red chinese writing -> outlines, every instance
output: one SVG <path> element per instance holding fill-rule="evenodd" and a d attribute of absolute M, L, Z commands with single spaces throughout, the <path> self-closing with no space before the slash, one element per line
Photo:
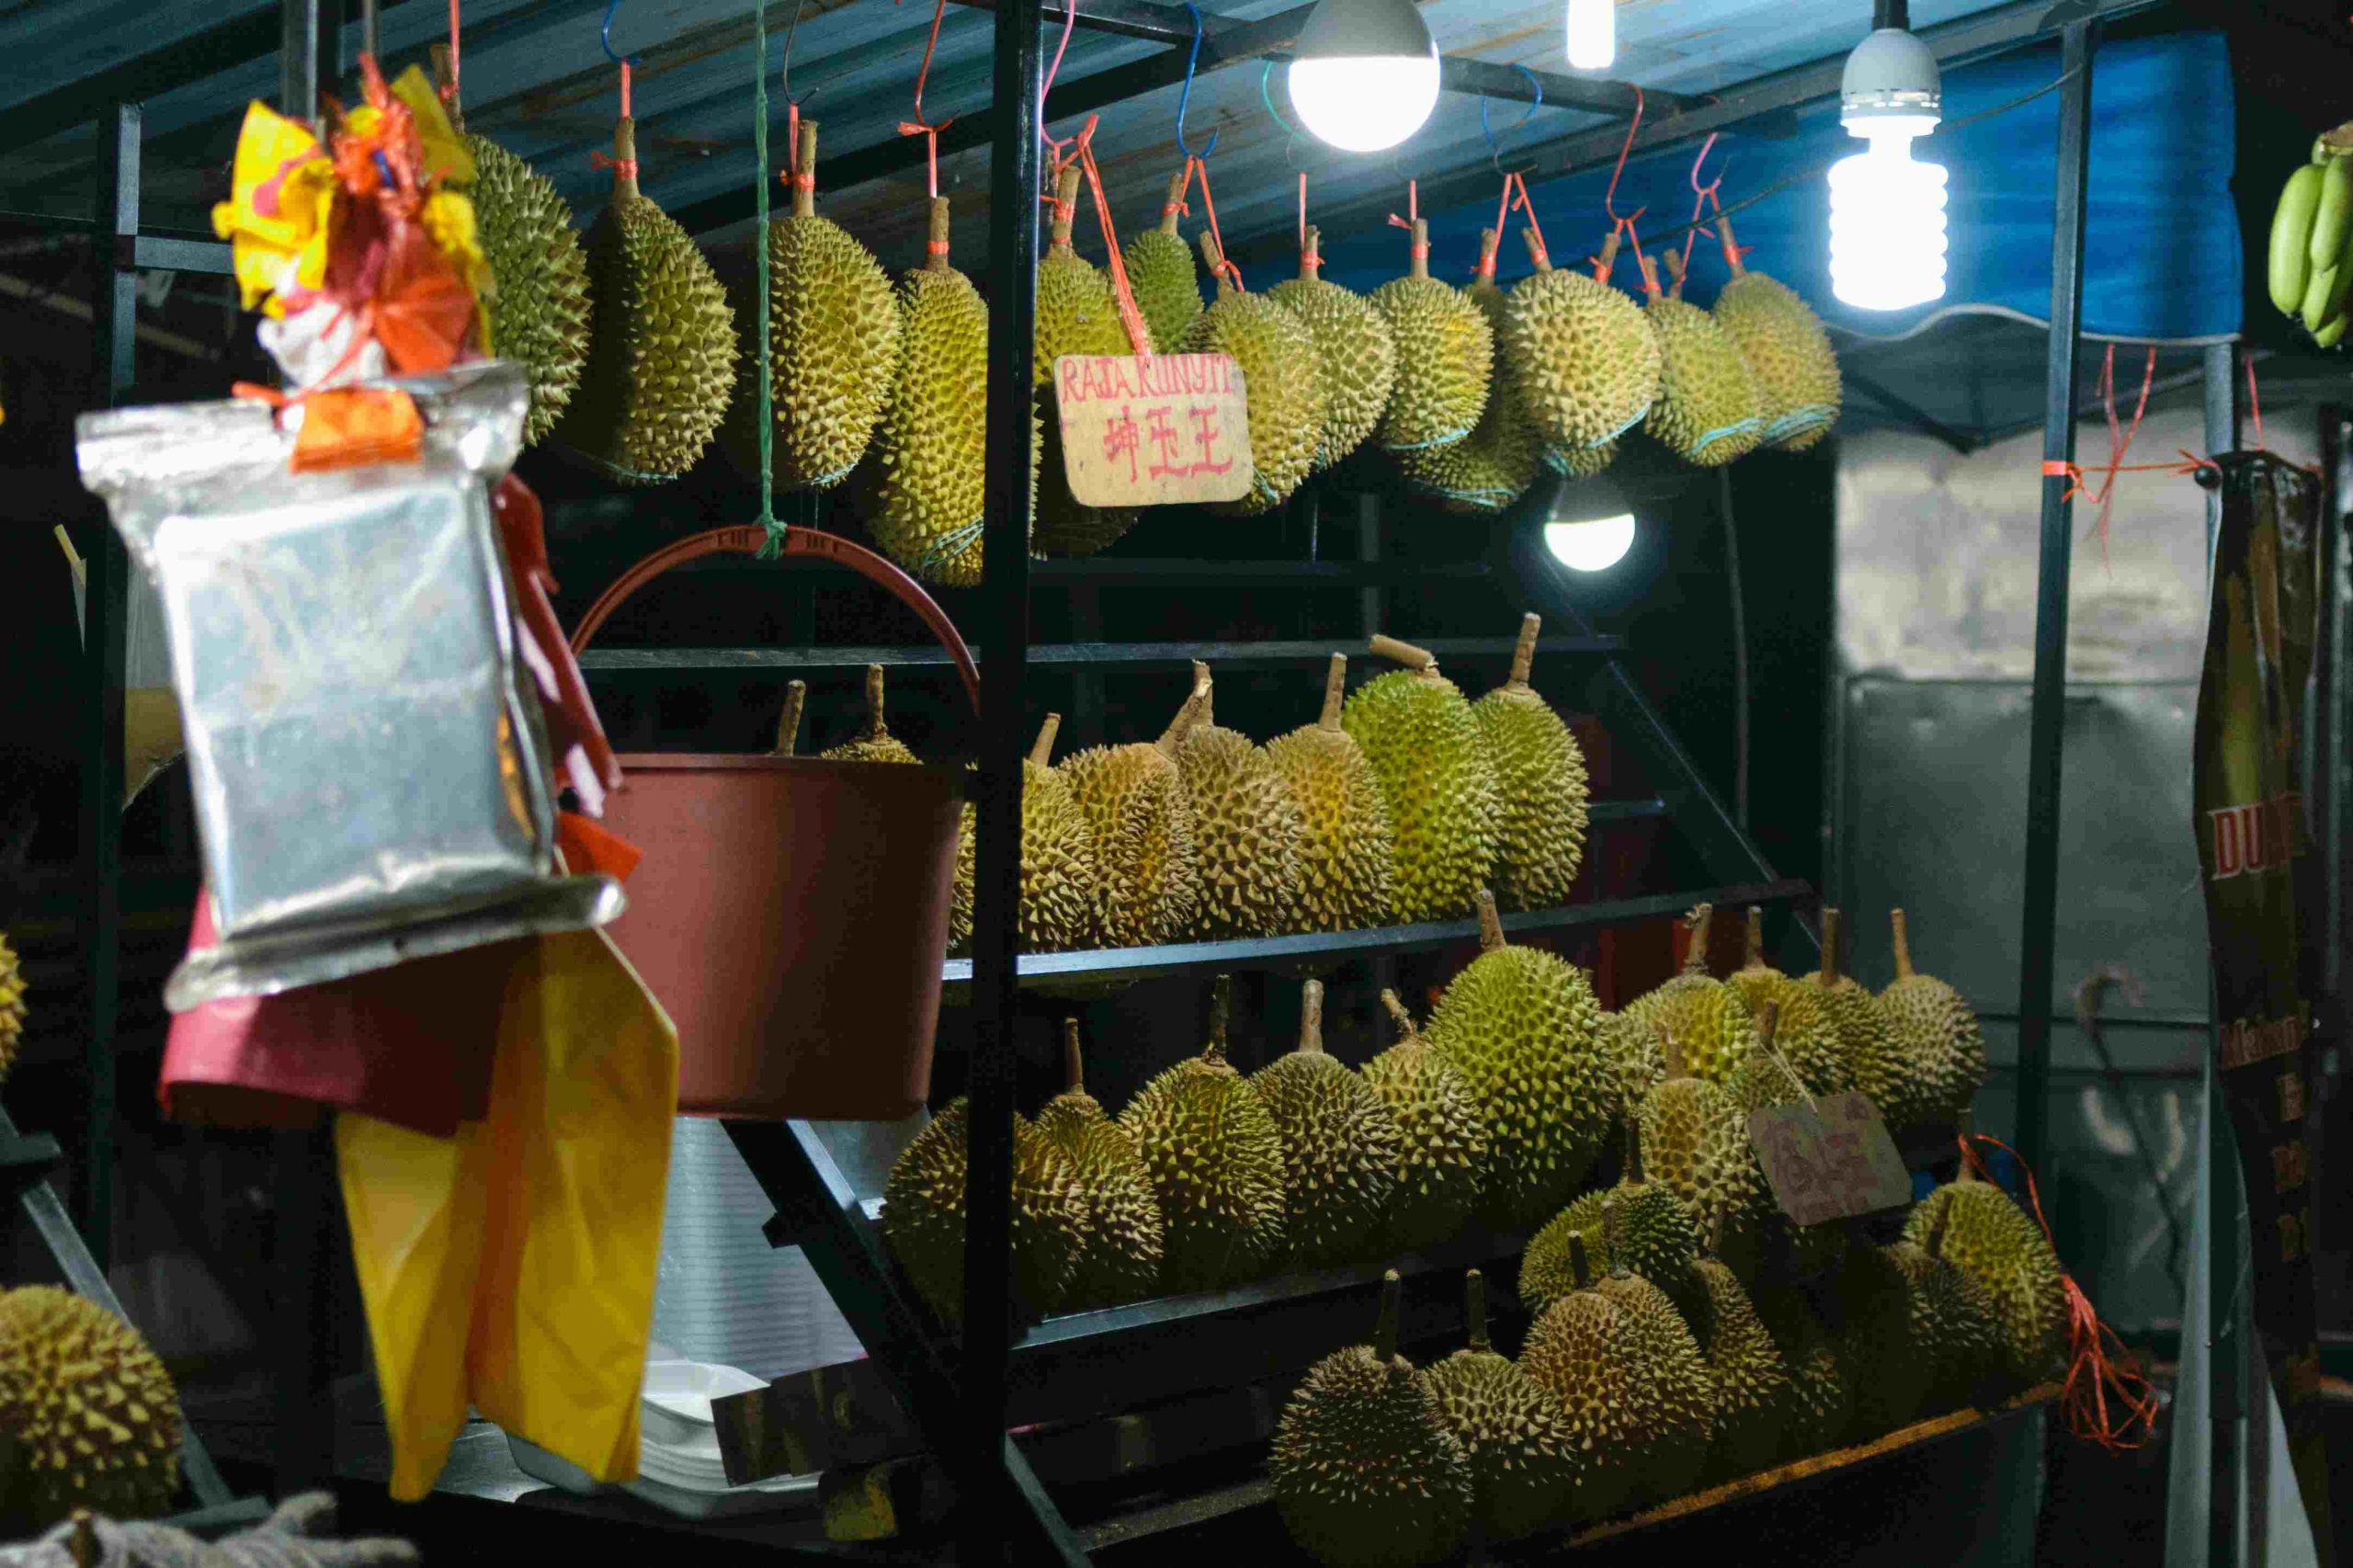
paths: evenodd
<path fill-rule="evenodd" d="M 1108 422 L 1105 427 L 1103 442 L 1104 455 L 1107 460 L 1116 462 L 1121 456 L 1126 458 L 1131 483 L 1138 478 L 1137 457 L 1141 434 L 1131 411 L 1123 406 L 1120 414 Z"/>

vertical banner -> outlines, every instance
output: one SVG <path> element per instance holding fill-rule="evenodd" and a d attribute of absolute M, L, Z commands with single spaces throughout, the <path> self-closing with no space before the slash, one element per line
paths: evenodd
<path fill-rule="evenodd" d="M 2311 1255 L 2313 1200 L 2310 1124 L 2317 1048 L 2313 1030 L 2321 973 L 2325 886 L 2317 842 L 2305 819 L 2308 756 L 2304 722 L 2320 604 L 2317 479 L 2266 452 L 2222 456 L 2222 499 L 2196 724 L 2195 819 L 2205 888 L 2219 1028 L 2218 1081 L 2234 1129 L 2247 1198 L 2253 1316 L 2285 1421 L 2289 1449 L 2321 1561 L 2329 1562 L 2333 1539 L 2318 1385 L 2316 1278 Z"/>

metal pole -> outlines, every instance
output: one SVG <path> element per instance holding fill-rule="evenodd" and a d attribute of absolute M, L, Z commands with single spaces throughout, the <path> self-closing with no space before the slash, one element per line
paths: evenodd
<path fill-rule="evenodd" d="M 976 1023 L 971 1065 L 961 1393 L 971 1463 L 958 1522 L 961 1563 L 1006 1562 L 1016 1510 L 1024 1507 L 1004 1469 L 1010 1312 L 1010 1174 L 1017 1018 L 1017 924 L 1025 683 L 1029 630 L 1028 618 L 1036 260 L 1040 222 L 1042 51 L 1040 0 L 1001 0 L 995 13 L 993 101 L 1002 118 L 991 160 L 991 336 L 986 421 L 983 614 L 984 627 L 980 799 L 977 804 L 973 988 Z"/>
<path fill-rule="evenodd" d="M 2018 1103 L 2015 1146 L 2028 1168 L 2040 1170 L 2044 1154 L 2053 977 L 2072 520 L 2068 468 L 2074 461 L 2085 222 L 2096 22 L 2076 22 L 2064 28 L 2063 51 L 2065 77 L 2059 119 L 2041 521 L 2027 808 L 2019 1008 Z"/>

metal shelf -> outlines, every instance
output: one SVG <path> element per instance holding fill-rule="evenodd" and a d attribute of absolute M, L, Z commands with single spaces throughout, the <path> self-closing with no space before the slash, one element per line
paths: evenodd
<path fill-rule="evenodd" d="M 948 667 L 951 662 L 943 649 L 927 645 L 834 645 L 811 647 L 732 648 L 597 647 L 579 654 L 580 667 L 593 673 L 636 671 L 701 673 L 779 669 L 847 670 L 875 665 L 901 667 Z M 1032 666 L 1076 668 L 1184 669 L 1197 660 L 1232 669 L 1322 665 L 1335 651 L 1356 653 L 1359 639 L 1335 639 L 1308 641 L 1242 642 L 1084 642 L 1032 645 L 1027 654 Z M 1509 659 L 1517 645 L 1511 638 L 1435 638 L 1417 644 L 1444 659 Z M 1540 639 L 1537 651 L 1540 654 L 1597 655 L 1618 652 L 1620 639 L 1599 635 Z M 974 643 L 975 658 L 984 651 Z"/>

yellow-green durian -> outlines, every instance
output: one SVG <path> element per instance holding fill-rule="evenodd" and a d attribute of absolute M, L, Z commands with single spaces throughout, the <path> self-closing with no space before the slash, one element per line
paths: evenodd
<path fill-rule="evenodd" d="M 1440 446 L 1400 449 L 1392 455 L 1410 487 L 1437 500 L 1449 510 L 1474 515 L 1497 513 L 1515 504 L 1535 480 L 1541 462 L 1541 445 L 1520 407 L 1515 386 L 1505 377 L 1495 377 L 1478 423 L 1465 439 Z M 1493 279 L 1495 231 L 1483 231 L 1481 271 L 1462 292 L 1481 309 L 1493 330 L 1500 331 L 1505 297 Z"/>
<path fill-rule="evenodd" d="M 1517 1540 L 1563 1517 L 1590 1458 L 1565 1409 L 1511 1360 L 1494 1350 L 1488 1340 L 1483 1275 L 1474 1267 L 1466 1274 L 1466 1346 L 1424 1370 L 1421 1376 L 1469 1462 L 1473 1494 L 1472 1513 L 1489 1541 Z"/>
<path fill-rule="evenodd" d="M 899 365 L 872 438 L 873 494 L 868 526 L 887 554 L 924 581 L 959 586 L 977 585 L 982 576 L 982 536 L 985 490 L 985 416 L 989 321 L 987 307 L 970 279 L 948 265 L 949 201 L 939 197 L 930 206 L 930 250 L 925 265 L 904 274 L 897 288 Z"/>
<path fill-rule="evenodd" d="M 1733 275 L 1719 295 L 1711 313 L 1736 343 L 1756 382 L 1762 399 L 1763 443 L 1783 450 L 1801 451 L 1818 444 L 1836 424 L 1842 404 L 1842 378 L 1837 359 L 1822 321 L 1802 297 L 1780 281 L 1743 267 L 1726 223 L 1722 230 Z"/>
<path fill-rule="evenodd" d="M 1395 348 L 1395 374 L 1392 393 L 1375 437 L 1382 448 L 1392 453 L 1449 445 L 1469 437 L 1485 409 L 1493 379 L 1495 350 L 1493 330 L 1484 312 L 1461 291 L 1430 276 L 1427 269 L 1427 224 L 1418 219 L 1413 227 L 1410 271 L 1375 290 L 1370 301 L 1388 323 Z"/>
<path fill-rule="evenodd" d="M 1424 1040 L 1394 991 L 1382 991 L 1381 1000 L 1400 1028 L 1399 1041 L 1367 1063 L 1362 1075 L 1386 1103 L 1400 1130 L 1403 1152 L 1387 1234 L 1389 1251 L 1412 1251 L 1450 1241 L 1467 1225 L 1476 1206 L 1490 1145 L 1471 1089 L 1447 1058 Z"/>
<path fill-rule="evenodd" d="M 1563 1244 L 1571 1288 L 1537 1312 L 1518 1361 L 1519 1368 L 1563 1412 L 1585 1462 L 1565 1504 L 1564 1519 L 1588 1523 L 1618 1511 L 1627 1501 L 1651 1442 L 1660 1429 L 1662 1414 L 1654 1369 L 1644 1355 L 1649 1337 L 1636 1326 L 1632 1313 L 1616 1299 L 1595 1289 L 1595 1275 L 1581 1235 Z"/>
<path fill-rule="evenodd" d="M 64 1290 L 37 1284 L 0 1292 L 0 1521 L 18 1534 L 40 1531 L 83 1508 L 119 1520 L 150 1517 L 168 1512 L 176 1494 L 181 1415 L 173 1382 L 160 1359 L 135 1329 L 105 1308 Z"/>
<path fill-rule="evenodd" d="M 1979 1021 L 1965 998 L 1947 983 L 1914 971 L 1904 912 L 1899 908 L 1890 912 L 1897 978 L 1878 994 L 1878 1004 L 1901 1053 L 1919 1077 L 1925 1107 L 1938 1119 L 1956 1119 L 1965 1116 L 1990 1071 Z"/>
<path fill-rule="evenodd" d="M 1529 682 L 1541 618 L 1525 614 L 1507 681 L 1472 704 L 1494 768 L 1500 808 L 1496 865 L 1492 876 L 1498 904 L 1516 912 L 1553 908 L 1567 903 L 1583 861 L 1588 822 L 1589 783 L 1582 751 L 1566 723 Z"/>
<path fill-rule="evenodd" d="M 1697 466 L 1718 467 L 1753 451 L 1762 438 L 1761 399 L 1755 380 L 1731 335 L 1707 312 L 1676 296 L 1659 292 L 1654 282 L 1644 312 L 1659 345 L 1661 368 L 1659 392 L 1645 419 L 1645 429 L 1677 456 Z"/>
<path fill-rule="evenodd" d="M 1095 831 L 1064 775 L 1049 766 L 1061 715 L 1049 712 L 1024 766 L 1018 931 L 1021 952 L 1048 952 L 1089 948 L 1098 940 L 1104 875 Z M 969 801 L 961 810 L 949 926 L 951 952 L 967 951 L 972 936 L 977 817 Z"/>
<path fill-rule="evenodd" d="M 464 137 L 476 171 L 468 193 L 473 204 L 477 234 L 492 282 L 482 301 L 494 355 L 520 362 L 527 371 L 530 399 L 523 438 L 533 446 L 548 435 L 572 399 L 587 359 L 591 310 L 586 257 L 574 226 L 571 209 L 551 181 L 513 154 L 483 137 Z"/>
<path fill-rule="evenodd" d="M 1197 718 L 1176 744 L 1175 756 L 1192 816 L 1199 886 L 1190 933 L 1198 940 L 1274 936 L 1295 928 L 1300 888 L 1300 842 L 1303 832 L 1301 812 L 1289 786 L 1266 752 L 1245 735 L 1214 723 L 1211 678 L 1206 665 L 1194 665 L 1200 703 Z"/>
<path fill-rule="evenodd" d="M 1387 319 L 1366 298 L 1319 276 L 1318 231 L 1310 227 L 1298 277 L 1281 281 L 1268 290 L 1269 297 L 1295 312 L 1314 339 L 1324 399 L 1323 421 L 1313 467 L 1315 472 L 1329 469 L 1356 450 L 1371 434 L 1390 402 L 1396 372 L 1396 348 Z"/>
<path fill-rule="evenodd" d="M 1390 919 L 1393 863 L 1390 820 L 1378 778 L 1361 747 L 1341 724 L 1347 659 L 1335 653 L 1328 666 L 1323 710 L 1318 721 L 1268 742 L 1266 757 L 1288 786 L 1301 814 L 1297 928 L 1308 931 L 1345 931 L 1379 926 Z"/>
<path fill-rule="evenodd" d="M 1695 1075 L 1718 1084 L 1727 1081 L 1755 1041 L 1754 1022 L 1741 994 L 1705 972 L 1713 909 L 1705 903 L 1693 909 L 1685 920 L 1691 935 L 1682 971 L 1665 983 L 1626 1006 L 1625 1012 L 1646 1025 L 1662 1026 L 1673 1036 L 1683 1052 L 1684 1066 Z"/>
<path fill-rule="evenodd" d="M 615 129 L 616 176 L 610 199 L 588 233 L 586 249 L 592 305 L 589 352 L 580 381 L 555 429 L 560 438 L 608 477 L 628 483 L 654 483 L 676 478 L 693 466 L 709 444 L 733 397 L 738 348 L 734 319 L 722 288 L 699 247 L 679 225 L 637 189 L 633 121 L 622 119 Z"/>
<path fill-rule="evenodd" d="M 2039 1225 L 1997 1186 L 1972 1178 L 1965 1167 L 1961 1178 L 1936 1189 L 1914 1209 L 1905 1224 L 1904 1239 L 1922 1245 L 1941 1226 L 1939 1254 L 1974 1279 L 1989 1299 L 2002 1334 L 2006 1369 L 2012 1381 L 2023 1387 L 2057 1375 L 2066 1362 L 2067 1301 L 2064 1271 Z"/>
<path fill-rule="evenodd" d="M 1372 652 L 1408 666 L 1379 676 L 1347 699 L 1342 724 L 1362 747 L 1380 781 L 1393 835 L 1393 915 L 1404 924 L 1455 918 L 1472 913 L 1475 893 L 1492 875 L 1500 814 L 1493 767 L 1471 705 L 1427 651 L 1381 635 L 1371 640 Z"/>
<path fill-rule="evenodd" d="M 1192 250 L 1177 233 L 1188 174 L 1182 171 L 1171 176 L 1158 224 L 1135 234 L 1123 248 L 1123 263 L 1131 291 L 1149 330 L 1155 353 L 1173 353 L 1204 304 Z"/>
<path fill-rule="evenodd" d="M 1316 341 L 1305 322 L 1269 296 L 1246 293 L 1221 268 L 1216 236 L 1205 231 L 1199 238 L 1204 258 L 1218 276 L 1215 298 L 1188 328 L 1181 352 L 1228 355 L 1242 369 L 1246 392 L 1248 432 L 1254 467 L 1251 489 L 1244 498 L 1222 508 L 1238 516 L 1267 512 L 1286 500 L 1312 469 L 1323 436 L 1324 399 Z"/>
<path fill-rule="evenodd" d="M 1758 1020 L 1758 1040 L 1724 1089 L 1745 1125 L 1755 1111 L 1765 1107 L 1812 1102 L 1813 1093 L 1785 1055 L 1778 1051 L 1779 1004 L 1768 1003 Z M 1762 1260 L 1770 1273 L 1784 1278 L 1811 1278 L 1831 1272 L 1843 1261 L 1849 1244 L 1845 1228 L 1834 1221 L 1810 1225 L 1797 1225 L 1774 1205 L 1766 1204 L 1763 1219 Z"/>
<path fill-rule="evenodd" d="M 1038 553 L 1053 556 L 1088 556 L 1114 543 L 1134 525 L 1139 514 L 1134 508 L 1097 508 L 1079 503 L 1068 487 L 1058 407 L 1052 389 L 1056 360 L 1063 356 L 1130 357 L 1137 351 L 1120 317 L 1115 289 L 1108 276 L 1077 255 L 1072 241 L 1074 212 L 1082 170 L 1074 164 L 1060 176 L 1048 246 L 1037 267 L 1033 378 L 1039 390 L 1038 415 L 1042 426 L 1041 459 L 1032 543 Z"/>
<path fill-rule="evenodd" d="M 1941 1255 L 1950 1210 L 1919 1244 L 1900 1241 L 1882 1249 L 1906 1278 L 1912 1289 L 1914 1313 L 1918 1335 L 1931 1354 L 1934 1369 L 1926 1406 L 1927 1415 L 1995 1402 L 2008 1392 L 2004 1341 L 1994 1302 L 1977 1280 Z"/>
<path fill-rule="evenodd" d="M 1754 1278 L 1761 1250 L 1768 1193 L 1748 1134 L 1745 1118 L 1722 1086 L 1686 1074 L 1679 1040 L 1671 1035 L 1664 1041 L 1670 1076 L 1645 1095 L 1639 1110 L 1642 1153 L 1652 1177 L 1669 1187 L 1689 1207 L 1703 1233 L 1717 1235 L 1719 1255 L 1745 1278 Z"/>
<path fill-rule="evenodd" d="M 941 1320 L 952 1325 L 961 1322 L 967 1213 L 966 1176 L 970 1106 L 961 1096 L 935 1117 L 899 1154 L 884 1185 L 881 1227 L 885 1237 L 916 1290 Z M 1011 1180 L 1013 1288 L 1017 1303 L 1033 1317 L 1060 1310 L 1089 1239 L 1090 1216 L 1078 1193 L 1077 1174 L 1066 1154 L 1025 1119 L 1016 1118 Z"/>
<path fill-rule="evenodd" d="M 1659 345 L 1634 300 L 1621 291 L 1577 269 L 1553 269 L 1532 232 L 1523 231 L 1538 269 L 1512 288 L 1506 304 L 1501 354 L 1532 426 L 1560 471 L 1576 475 L 1598 472 L 1617 437 L 1641 420 L 1658 394 L 1661 370 Z"/>
<path fill-rule="evenodd" d="M 1571 1244 L 1574 1237 L 1595 1267 L 1606 1269 L 1621 1265 L 1666 1288 L 1671 1297 L 1695 1305 L 1696 1281 L 1691 1271 L 1700 1254 L 1702 1235 L 1689 1208 L 1664 1183 L 1649 1180 L 1641 1162 L 1639 1143 L 1629 1140 L 1626 1176 L 1609 1188 L 1585 1193 L 1549 1221 L 1531 1238 L 1524 1253 L 1517 1291 L 1529 1312 L 1540 1312 L 1552 1301 L 1577 1287 Z"/>
<path fill-rule="evenodd" d="M 17 956 L 7 942 L 4 934 L 0 934 L 0 1081 L 4 1081 L 17 1053 L 25 1029 L 28 1012 L 25 997 L 27 989 Z"/>
<path fill-rule="evenodd" d="M 1877 998 L 1840 969 L 1843 926 L 1838 909 L 1826 906 L 1822 912 L 1823 969 L 1802 978 L 1801 984 L 1813 988 L 1812 999 L 1824 1011 L 1836 1035 L 1852 1086 L 1869 1097 L 1891 1128 L 1903 1128 L 1930 1119 L 1932 1111 L 1928 1085 Z"/>
<path fill-rule="evenodd" d="M 1403 1135 L 1385 1101 L 1361 1076 L 1322 1050 L 1323 985 L 1313 979 L 1304 982 L 1302 1032 L 1297 1049 L 1260 1069 L 1248 1080 L 1281 1135 L 1284 1162 L 1285 1232 L 1290 1244 L 1290 1263 L 1293 1267 L 1314 1268 L 1351 1264 L 1373 1255 L 1389 1211 L 1404 1153 Z"/>
<path fill-rule="evenodd" d="M 1736 1277 L 1718 1260 L 1703 1257 L 1695 1266 L 1696 1276 L 1708 1299 L 1707 1327 L 1697 1335 L 1709 1366 L 1714 1402 L 1714 1433 L 1707 1470 L 1711 1479 L 1728 1480 L 1769 1468 L 1782 1451 L 1790 1409 L 1790 1375 L 1779 1348 Z"/>
<path fill-rule="evenodd" d="M 913 752 L 890 733 L 884 712 L 885 667 L 878 664 L 866 666 L 864 689 L 866 714 L 865 725 L 855 737 L 820 753 L 821 760 L 910 764 L 919 761 Z"/>
<path fill-rule="evenodd" d="M 1107 947 L 1141 946 L 1177 940 L 1189 926 L 1200 895 L 1192 813 L 1174 756 L 1177 743 L 1198 716 L 1201 700 L 1197 693 L 1188 699 L 1158 742 L 1093 747 L 1070 756 L 1056 767 L 1092 831 L 1100 877 L 1102 935 Z"/>
<path fill-rule="evenodd" d="M 1818 988 L 1794 980 L 1764 962 L 1761 909 L 1753 906 L 1748 910 L 1745 964 L 1724 982 L 1739 994 L 1754 1020 L 1761 1019 L 1768 1006 L 1776 1009 L 1777 1024 L 1772 1045 L 1802 1081 L 1805 1091 L 1817 1095 L 1841 1094 L 1854 1087 L 1837 1029 Z M 1733 1077 L 1724 1080 L 1739 1100 L 1743 1093 L 1733 1085 L 1740 1070 L 1736 1068 Z M 1756 1107 L 1744 1103 L 1744 1111 Z"/>
<path fill-rule="evenodd" d="M 1923 1322 L 1915 1312 L 1913 1287 L 1904 1271 L 1880 1246 L 1852 1246 L 1837 1271 L 1829 1277 L 1833 1343 L 1854 1392 L 1855 1414 L 1846 1441 L 1867 1442 L 1915 1420 L 1928 1394 L 1935 1370 L 1933 1348 L 1922 1334 Z"/>
<path fill-rule="evenodd" d="M 1148 1169 L 1130 1135 L 1085 1088 L 1083 1055 L 1075 1018 L 1064 1022 L 1066 1087 L 1040 1110 L 1034 1124 L 1039 1134 L 1066 1155 L 1074 1173 L 1076 1193 L 1089 1218 L 1088 1230 L 1063 1306 L 1070 1312 L 1119 1304 L 1149 1295 L 1157 1286 L 1163 1264 L 1165 1225 Z"/>

